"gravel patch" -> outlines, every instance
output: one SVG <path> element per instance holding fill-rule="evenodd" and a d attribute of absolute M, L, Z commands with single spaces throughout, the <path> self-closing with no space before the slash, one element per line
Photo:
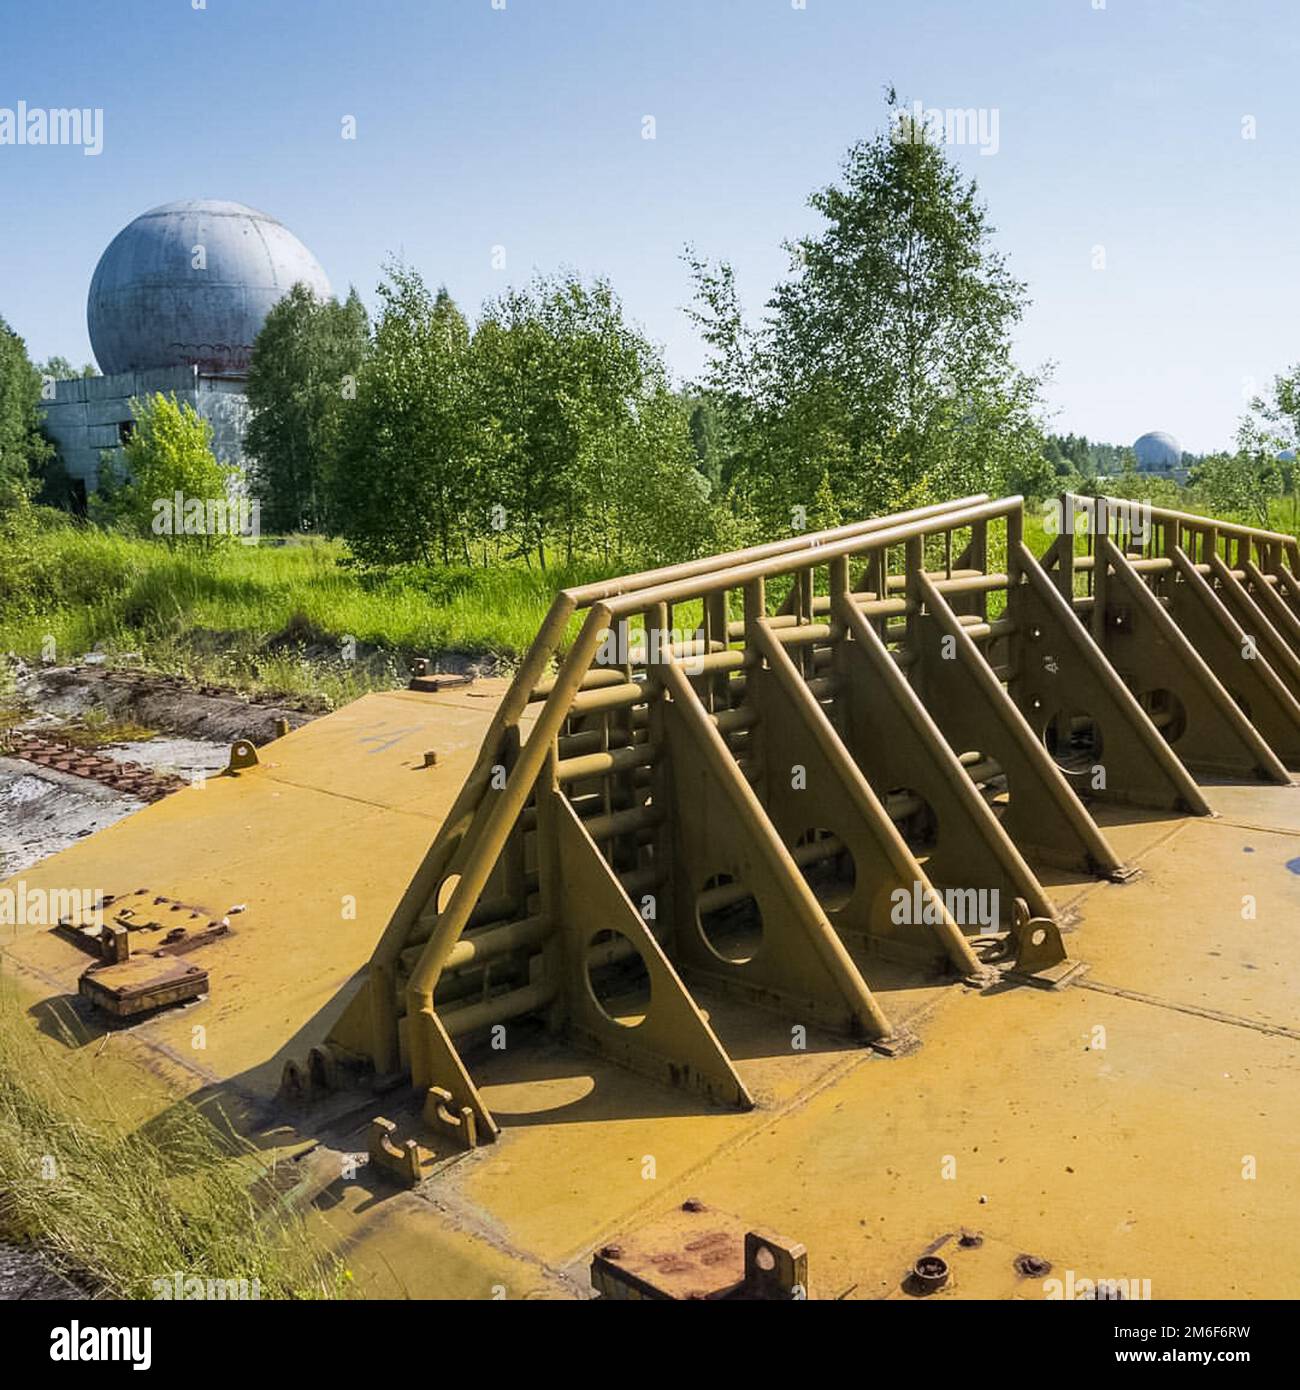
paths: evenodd
<path fill-rule="evenodd" d="M 199 773 L 209 777 L 218 774 L 228 766 L 230 759 L 229 744 L 200 739 L 160 738 L 144 741 L 130 741 L 101 746 L 96 751 L 119 762 L 140 764 L 158 772 L 170 773 L 192 782 Z"/>
<path fill-rule="evenodd" d="M 88 1295 L 50 1269 L 39 1254 L 28 1250 L 0 1244 L 0 1301 L 29 1301 L 84 1300 Z"/>
<path fill-rule="evenodd" d="M 47 769 L 38 769 L 23 761 L 0 757 L 0 879 L 17 873 L 142 808 L 145 803 L 88 780 Z"/>
<path fill-rule="evenodd" d="M 277 720 L 285 720 L 291 729 L 301 726 L 313 717 L 298 709 L 250 700 L 238 694 L 208 688 L 196 689 L 181 678 L 84 664 L 76 667 L 21 667 L 14 682 L 18 698 L 48 718 L 75 719 L 93 710 L 114 719 L 132 721 L 145 728 L 227 744 L 244 737 L 259 745 L 275 738 Z"/>

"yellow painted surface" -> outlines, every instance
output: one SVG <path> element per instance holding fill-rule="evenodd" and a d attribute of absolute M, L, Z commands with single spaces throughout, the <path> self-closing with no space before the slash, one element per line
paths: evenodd
<path fill-rule="evenodd" d="M 312 1223 L 328 1243 L 346 1250 L 347 1265 L 360 1292 L 374 1298 L 513 1300 L 528 1299 L 570 1299 L 584 1295 L 586 1282 L 541 1265 L 535 1258 L 513 1247 L 485 1215 L 456 1208 L 442 1200 L 393 1191 L 380 1185 L 373 1190 L 354 1183 L 340 1183 L 318 1202 Z"/>
<path fill-rule="evenodd" d="M 893 1293 L 913 1260 L 939 1234 L 964 1227 L 1090 1278 L 1150 1278 L 1156 1297 L 1297 1296 L 1300 1268 L 1276 1242 L 1300 1212 L 1300 1116 L 1295 1105 L 1297 1044 L 1077 988 L 1054 994 L 1025 989 L 987 998 L 958 993 L 930 1022 L 922 1051 L 907 1059 L 863 1061 L 838 1082 L 693 1178 L 698 1197 L 733 1210 L 742 1194 L 747 1214 L 808 1244 L 813 1294 L 879 1297 Z M 1001 1266 L 955 1290 L 976 1296 L 1000 1292 L 1007 1270 Z M 1019 1296 L 1043 1297 L 1042 1286 L 1015 1280 Z M 1244 1155 L 1255 1156 L 1259 1177 L 1242 1180 Z M 1105 1050 L 1093 1047 L 1097 1027 L 1105 1028 Z"/>
<path fill-rule="evenodd" d="M 1231 823 L 1202 820 L 1183 822 L 1174 834 L 1142 860 L 1143 878 L 1131 885 L 1102 885 L 1088 896 L 1086 922 L 1068 941 L 1091 965 L 1089 980 L 1156 997 L 1171 1004 L 1228 1014 L 1245 1021 L 1291 1028 L 1300 1039 L 1300 997 L 1297 993 L 1297 936 L 1300 931 L 1300 834 L 1245 829 Z"/>
<path fill-rule="evenodd" d="M 434 695 L 372 694 L 261 749 L 259 766 L 236 777 L 217 777 L 166 798 L 16 877 L 30 889 L 87 888 L 120 895 L 147 886 L 154 894 L 205 907 L 217 918 L 239 905 L 247 911 L 230 916 L 232 935 L 196 955 L 212 977 L 210 998 L 198 1008 L 169 1011 L 112 1038 L 113 1051 L 134 1052 L 179 1088 L 229 1081 L 241 1094 L 274 1095 L 286 1057 L 302 1060 L 341 1008 L 340 993 L 365 961 L 468 771 L 505 682 L 492 681 Z M 89 957 L 44 928 L 0 926 L 0 942 L 11 968 L 49 997 L 73 996 Z M 438 752 L 437 767 L 423 768 L 424 751 Z"/>
<path fill-rule="evenodd" d="M 1066 947 L 1090 968 L 1081 983 L 1056 992 L 1008 986 L 981 993 L 867 962 L 866 974 L 888 1013 L 921 1041 L 913 1054 L 889 1059 L 815 1035 L 797 1052 L 783 1023 L 701 993 L 700 1002 L 760 1106 L 746 1115 L 712 1109 L 536 1034 L 466 1057 L 504 1131 L 498 1144 L 438 1165 L 417 1193 L 398 1193 L 374 1172 L 334 1172 L 341 1155 L 364 1148 L 367 1117 L 388 1113 L 403 1136 L 417 1134 L 409 1094 L 351 1098 L 307 1121 L 279 1115 L 302 1135 L 328 1127 L 315 1220 L 370 1295 L 477 1298 L 581 1297 L 591 1250 L 691 1195 L 807 1244 L 814 1297 L 895 1298 L 910 1263 L 947 1232 L 979 1231 L 979 1247 L 944 1246 L 954 1279 L 938 1296 L 1043 1297 L 1051 1288 L 1014 1272 L 1014 1256 L 1027 1252 L 1052 1261 L 1052 1278 L 1150 1280 L 1154 1297 L 1300 1296 L 1300 1266 L 1288 1241 L 1300 1218 L 1300 792 L 1289 788 L 1213 786 L 1214 821 L 1107 812 L 1101 818 L 1122 856 L 1144 870 L 1135 882 L 1110 886 L 1057 874 L 1051 891 L 1073 914 Z M 138 1118 L 174 1097 L 271 1097 L 283 1062 L 321 1040 L 460 785 L 501 689 L 483 682 L 473 693 L 371 696 L 264 749 L 260 769 L 169 798 L 22 875 L 30 887 L 148 888 L 219 912 L 245 902 L 231 938 L 203 951 L 213 981 L 210 999 L 68 1050 L 68 1061 L 126 1088 L 139 1075 Z M 74 990 L 88 957 L 39 927 L 0 937 L 38 1021 Z M 264 1117 L 253 1136 L 262 1144 L 288 1142 Z M 422 769 L 425 749 L 439 751 L 438 768 Z"/>

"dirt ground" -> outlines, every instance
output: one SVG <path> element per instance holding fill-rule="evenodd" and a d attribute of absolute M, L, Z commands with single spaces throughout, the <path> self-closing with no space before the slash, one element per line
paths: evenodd
<path fill-rule="evenodd" d="M 10 758 L 0 758 L 0 879 L 19 873 L 71 844 L 142 808 L 146 804 L 91 781 Z"/>
<path fill-rule="evenodd" d="M 254 701 L 230 691 L 196 687 L 181 678 L 140 671 L 84 664 L 70 667 L 18 667 L 15 674 L 16 700 L 50 721 L 75 719 L 93 711 L 110 720 L 129 721 L 153 730 L 226 745 L 245 737 L 260 745 L 276 737 L 276 720 L 286 719 L 291 729 L 310 721 L 313 716 L 300 709 L 271 702 Z"/>
<path fill-rule="evenodd" d="M 250 700 L 230 691 L 194 687 L 180 678 L 90 664 L 44 668 L 12 663 L 13 693 L 6 702 L 23 713 L 15 729 L 57 739 L 68 727 L 121 724 L 137 731 L 159 730 L 158 736 L 97 743 L 96 751 L 119 762 L 139 764 L 190 782 L 198 775 L 215 775 L 228 765 L 231 743 L 244 737 L 261 746 L 275 738 L 277 721 L 286 720 L 292 729 L 310 721 L 311 714 L 287 706 Z M 100 783 L 12 757 L 0 756 L 0 879 L 28 869 L 50 855 L 140 809 L 146 803 Z"/>

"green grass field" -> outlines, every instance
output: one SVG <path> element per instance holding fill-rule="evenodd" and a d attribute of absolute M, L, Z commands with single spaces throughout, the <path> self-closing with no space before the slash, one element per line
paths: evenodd
<path fill-rule="evenodd" d="M 456 652 L 508 661 L 528 646 L 558 588 L 599 578 L 609 571 L 595 565 L 558 566 L 544 572 L 521 563 L 499 568 L 455 568 L 371 576 L 347 567 L 341 542 L 317 541 L 231 546 L 208 556 L 88 528 L 62 528 L 41 532 L 31 542 L 15 576 L 0 569 L 0 649 L 37 660 L 52 640 L 57 661 L 65 661 L 97 647 L 111 653 L 139 652 L 151 667 L 261 692 L 322 695 L 336 704 L 376 686 L 405 683 L 400 656 Z M 348 637 L 362 650 L 379 649 L 370 659 L 349 662 L 343 655 Z"/>
<path fill-rule="evenodd" d="M 590 582 L 618 571 L 595 561 L 539 569 L 520 562 L 486 568 L 408 569 L 386 575 L 365 574 L 347 565 L 343 543 L 327 540 L 264 541 L 258 546 L 233 545 L 209 555 L 170 548 L 155 540 L 129 537 L 53 521 L 0 558 L 0 649 L 34 661 L 50 652 L 63 663 L 98 647 L 110 654 L 138 652 L 148 667 L 258 693 L 305 697 L 333 707 L 371 689 L 405 684 L 409 656 L 454 653 L 496 660 L 505 667 L 530 644 L 557 590 Z M 1026 540 L 1040 554 L 1046 543 L 1042 507 L 1031 503 L 1026 512 Z M 1278 499 L 1271 522 L 1277 530 L 1293 531 L 1295 506 L 1290 499 Z M 356 643 L 361 660 L 344 659 L 347 638 Z M 683 608 L 675 620 L 684 625 L 693 616 Z M 995 540 L 989 562 L 1001 564 Z M 773 584 L 769 597 L 779 599 L 782 587 Z"/>
<path fill-rule="evenodd" d="M 0 981 L 0 1240 L 33 1244 L 47 1262 L 100 1298 L 154 1298 L 157 1279 L 185 1278 L 254 1280 L 262 1298 L 336 1298 L 350 1293 L 350 1276 L 343 1265 L 317 1248 L 301 1215 L 274 1198 L 294 1169 L 286 1159 L 283 1169 L 236 1134 L 218 1113 L 178 1103 L 144 1124 L 128 1112 L 136 1091 L 100 1077 L 98 1066 L 76 1065 L 87 1042 L 70 1014 L 53 1039 L 34 1030 L 10 981 Z"/>

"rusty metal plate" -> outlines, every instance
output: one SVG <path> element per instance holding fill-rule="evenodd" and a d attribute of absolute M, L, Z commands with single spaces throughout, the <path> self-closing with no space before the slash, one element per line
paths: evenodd
<path fill-rule="evenodd" d="M 805 1248 L 768 1231 L 754 1230 L 749 1223 L 690 1198 L 678 1210 L 596 1251 L 591 1268 L 592 1286 L 605 1298 L 628 1300 L 798 1299 L 807 1297 L 807 1256 Z"/>
<path fill-rule="evenodd" d="M 684 1207 L 600 1249 L 592 1261 L 592 1285 L 605 1297 L 625 1299 L 722 1299 L 732 1294 L 744 1283 L 746 1224 L 725 1213 L 710 1209 L 689 1210 Z"/>
<path fill-rule="evenodd" d="M 171 956 L 150 956 L 135 956 L 118 964 L 89 968 L 79 978 L 79 993 L 95 1005 L 118 1017 L 128 1017 L 162 1007 L 196 998 L 208 991 L 208 974 L 203 969 Z"/>

